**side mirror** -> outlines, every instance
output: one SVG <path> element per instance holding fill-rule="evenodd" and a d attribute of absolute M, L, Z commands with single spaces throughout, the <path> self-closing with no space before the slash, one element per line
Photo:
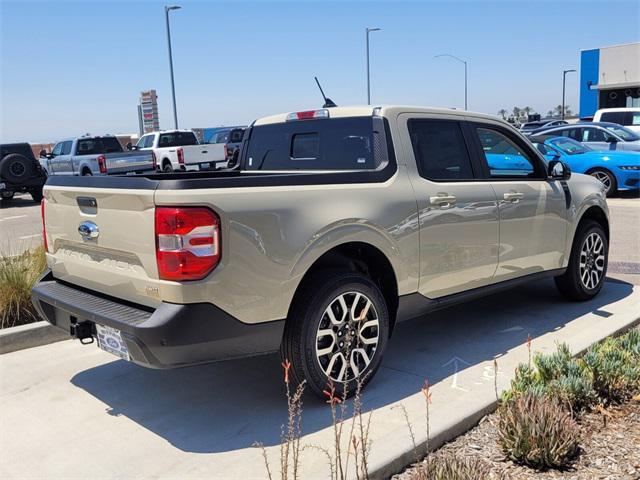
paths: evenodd
<path fill-rule="evenodd" d="M 133 146 L 131 142 L 128 142 L 125 147 L 126 149 L 126 150 L 130 151 L 133 150 Z"/>
<path fill-rule="evenodd" d="M 618 141 L 615 137 L 611 136 L 608 136 L 605 141 L 608 143 L 617 143 Z"/>
<path fill-rule="evenodd" d="M 571 170 L 569 166 L 564 162 L 560 160 L 553 160 L 549 162 L 548 169 L 548 174 L 549 178 L 556 180 L 568 180 L 571 176 Z"/>
<path fill-rule="evenodd" d="M 40 150 L 39 155 L 40 158 L 46 158 L 47 156 L 47 151 L 45 149 L 41 149 L 43 150 Z"/>

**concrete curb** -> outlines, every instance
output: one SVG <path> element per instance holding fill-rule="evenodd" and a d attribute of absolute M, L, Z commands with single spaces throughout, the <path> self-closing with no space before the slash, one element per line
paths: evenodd
<path fill-rule="evenodd" d="M 423 440 L 417 442 L 415 452 L 412 445 L 402 444 L 388 445 L 386 458 L 377 458 L 371 467 L 369 476 L 373 480 L 378 480 L 388 479 L 394 475 L 402 472 L 415 462 L 416 450 L 421 459 L 425 456 L 427 452 L 432 452 L 475 427 L 483 417 L 496 411 L 499 403 L 494 399 L 485 401 L 481 406 L 472 412 L 451 418 L 447 424 L 433 432 L 428 444 Z M 601 338 L 595 342 L 579 344 L 574 350 L 574 356 L 579 356 L 585 353 L 590 346 L 611 336 L 617 336 L 640 325 L 640 315 L 636 312 L 622 316 L 636 319 L 629 320 L 624 326 L 618 327 L 602 332 Z M 501 388 L 500 394 L 505 390 Z"/>
<path fill-rule="evenodd" d="M 68 334 L 62 330 L 55 327 L 45 321 L 41 321 L 0 330 L 0 354 L 3 354 L 29 348 L 48 344 L 68 339 L 70 338 Z"/>

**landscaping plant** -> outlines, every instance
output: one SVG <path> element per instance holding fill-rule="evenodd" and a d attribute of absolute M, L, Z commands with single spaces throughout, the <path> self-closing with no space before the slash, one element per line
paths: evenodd
<path fill-rule="evenodd" d="M 524 394 L 516 397 L 504 403 L 498 410 L 498 420 L 499 444 L 508 459 L 537 469 L 554 468 L 565 468 L 578 451 L 579 437 L 579 427 L 571 415 L 563 408 L 559 402 L 548 397 L 529 394 Z"/>
<path fill-rule="evenodd" d="M 43 247 L 13 256 L 0 256 L 0 328 L 6 328 L 33 322 L 38 320 L 38 316 L 31 302 L 31 289 L 46 267 L 46 260 Z"/>
<path fill-rule="evenodd" d="M 411 480 L 486 480 L 489 473 L 489 468 L 484 462 L 476 458 L 461 457 L 448 453 L 446 454 L 438 454 L 428 457 L 412 474 Z"/>

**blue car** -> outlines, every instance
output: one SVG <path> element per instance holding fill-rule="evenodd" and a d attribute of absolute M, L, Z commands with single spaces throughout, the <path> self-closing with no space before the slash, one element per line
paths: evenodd
<path fill-rule="evenodd" d="M 534 145 L 547 160 L 559 159 L 568 164 L 573 172 L 588 174 L 598 179 L 605 185 L 607 197 L 613 195 L 618 191 L 625 190 L 640 190 L 640 153 L 624 151 L 595 151 L 581 143 L 566 137 L 549 137 L 541 138 L 531 137 L 530 139 Z"/>

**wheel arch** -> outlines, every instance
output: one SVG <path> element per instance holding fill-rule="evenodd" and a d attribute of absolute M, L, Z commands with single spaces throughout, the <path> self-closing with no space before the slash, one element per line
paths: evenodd
<path fill-rule="evenodd" d="M 591 220 L 596 222 L 601 225 L 606 235 L 608 241 L 610 237 L 609 222 L 607 215 L 601 207 L 597 205 L 592 205 L 585 210 L 581 216 L 577 226 L 576 233 L 582 225 L 587 221 Z M 575 238 L 575 231 L 574 235 Z"/>
<path fill-rule="evenodd" d="M 399 298 L 398 293 L 398 279 L 392 263 L 382 250 L 370 243 L 359 241 L 351 241 L 337 245 L 323 253 L 320 257 L 316 259 L 306 271 L 297 286 L 289 307 L 287 322 L 291 317 L 290 313 L 304 290 L 316 274 L 324 270 L 338 270 L 358 272 L 367 275 L 380 289 L 386 302 L 389 313 L 390 335 L 395 324 Z"/>

